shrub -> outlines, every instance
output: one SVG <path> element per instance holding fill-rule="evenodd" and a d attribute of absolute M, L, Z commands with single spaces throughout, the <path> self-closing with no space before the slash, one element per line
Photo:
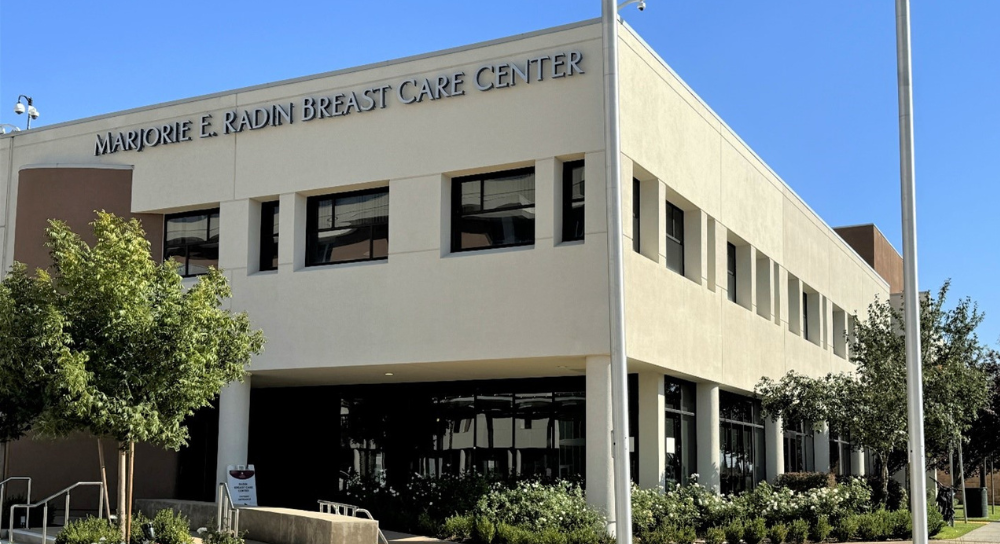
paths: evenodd
<path fill-rule="evenodd" d="M 767 537 L 767 527 L 764 519 L 758 517 L 748 522 L 745 527 L 743 537 L 747 544 L 758 544 Z"/>
<path fill-rule="evenodd" d="M 781 544 L 786 541 L 788 533 L 788 526 L 780 523 L 771 526 L 768 530 L 768 538 L 772 544 Z"/>
<path fill-rule="evenodd" d="M 484 517 L 475 518 L 474 531 L 473 535 L 476 541 L 485 544 L 490 544 L 494 539 L 496 528 L 492 521 Z"/>
<path fill-rule="evenodd" d="M 877 505 L 881 504 L 887 509 L 893 511 L 903 509 L 908 509 L 908 495 L 904 487 L 897 481 L 890 478 L 888 482 L 887 491 L 887 495 L 883 496 L 882 492 L 881 477 L 877 475 L 867 476 L 867 482 L 872 490 L 871 502 Z"/>
<path fill-rule="evenodd" d="M 724 527 L 725 540 L 726 540 L 728 544 L 739 544 L 744 534 L 744 526 L 742 520 L 734 520 Z"/>
<path fill-rule="evenodd" d="M 787 541 L 796 544 L 803 544 L 806 540 L 808 536 L 810 528 L 808 522 L 802 519 L 798 519 L 793 521 L 789 528 L 787 537 Z"/>
<path fill-rule="evenodd" d="M 206 530 L 205 528 L 200 528 L 197 532 L 201 535 L 204 544 L 245 544 L 245 540 L 244 538 L 245 532 L 238 534 L 234 534 L 227 531 Z"/>
<path fill-rule="evenodd" d="M 906 540 L 910 538 L 912 534 L 912 524 L 910 512 L 906 510 L 900 510 L 893 512 L 889 512 L 887 516 L 887 528 L 888 536 L 895 539 Z"/>
<path fill-rule="evenodd" d="M 858 518 L 855 514 L 851 516 L 845 516 L 839 520 L 833 530 L 834 538 L 839 542 L 846 542 L 852 539 L 856 534 L 858 530 Z"/>
<path fill-rule="evenodd" d="M 468 515 L 456 515 L 446 519 L 438 535 L 444 540 L 469 540 L 472 536 L 474 523 L 472 517 Z"/>
<path fill-rule="evenodd" d="M 726 536 L 724 530 L 718 527 L 711 527 L 706 530 L 705 535 L 705 544 L 724 544 Z"/>
<path fill-rule="evenodd" d="M 519 527 L 538 533 L 551 529 L 565 534 L 577 531 L 589 531 L 594 539 L 601 539 L 606 533 L 606 521 L 602 515 L 587 505 L 582 490 L 578 485 L 568 482 L 558 482 L 549 486 L 536 482 L 520 482 L 511 488 L 497 484 L 486 494 L 479 499 L 472 513 L 478 524 L 483 520 L 489 521 L 494 528 L 501 523 Z M 490 542 L 489 531 L 476 531 L 483 542 Z"/>
<path fill-rule="evenodd" d="M 870 513 L 857 515 L 857 531 L 856 536 L 864 541 L 869 541 L 884 540 L 887 536 L 888 531 L 885 525 L 885 510 L 881 510 Z"/>
<path fill-rule="evenodd" d="M 836 479 L 835 475 L 831 473 L 815 472 L 801 472 L 797 473 L 786 473 L 779 476 L 775 482 L 775 487 L 786 488 L 796 492 L 806 492 L 813 489 L 824 488 L 831 488 L 836 486 Z"/>
<path fill-rule="evenodd" d="M 118 542 L 122 539 L 118 529 L 109 521 L 102 518 L 87 517 L 79 520 L 70 521 L 56 537 L 55 544 L 90 544 L 101 541 L 103 539 L 107 542 Z"/>
<path fill-rule="evenodd" d="M 927 518 L 928 524 L 928 530 L 929 536 L 935 536 L 946 526 L 942 513 L 936 508 L 932 502 L 929 502 L 927 506 L 928 510 Z"/>
<path fill-rule="evenodd" d="M 810 538 L 815 542 L 824 542 L 830 535 L 832 528 L 830 523 L 828 517 L 824 515 L 819 515 L 812 526 L 810 534 Z"/>
<path fill-rule="evenodd" d="M 693 544 L 697 538 L 697 534 L 695 528 L 690 525 L 686 525 L 677 530 L 675 538 L 675 542 L 678 544 Z"/>
<path fill-rule="evenodd" d="M 132 544 L 142 544 L 144 540 L 142 526 L 147 523 L 151 523 L 155 534 L 155 541 L 159 544 L 192 544 L 191 528 L 187 518 L 171 509 L 164 509 L 157 512 L 152 521 L 141 513 L 134 515 L 132 523 L 131 540 Z"/>

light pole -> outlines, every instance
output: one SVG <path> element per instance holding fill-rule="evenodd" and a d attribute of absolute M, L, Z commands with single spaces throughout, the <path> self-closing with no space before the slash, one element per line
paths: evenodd
<path fill-rule="evenodd" d="M 14 108 L 14 112 L 19 115 L 27 112 L 27 121 L 26 130 L 30 128 L 31 121 L 38 118 L 39 114 L 38 110 L 33 106 L 33 99 L 29 96 L 21 94 L 18 98 Z M 22 103 L 22 99 L 25 99 L 26 105 Z"/>
<path fill-rule="evenodd" d="M 904 265 L 904 324 L 907 379 L 907 404 L 911 490 L 912 534 L 914 544 L 928 544 L 926 499 L 925 449 L 923 415 L 922 361 L 920 339 L 920 308 L 918 287 L 915 189 L 914 171 L 912 101 L 909 0 L 895 0 L 896 24 L 901 195 Z M 961 468 L 961 444 L 959 444 L 960 472 Z"/>
<path fill-rule="evenodd" d="M 621 152 L 619 110 L 618 37 L 618 9 L 637 2 L 639 11 L 645 10 L 645 0 L 628 0 L 618 5 L 616 0 L 602 0 L 602 14 L 604 47 L 605 127 L 609 272 L 610 339 L 612 418 L 611 434 L 614 474 L 615 532 L 617 544 L 632 544 L 630 486 L 627 372 L 625 341 L 623 238 L 621 199 Z"/>

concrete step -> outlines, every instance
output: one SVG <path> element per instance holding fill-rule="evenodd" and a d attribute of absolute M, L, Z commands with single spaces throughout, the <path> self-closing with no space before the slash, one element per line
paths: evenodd
<path fill-rule="evenodd" d="M 60 527 L 49 527 L 44 542 L 42 538 L 42 531 L 40 528 L 24 529 L 13 529 L 13 535 L 14 544 L 52 544 L 56 541 L 56 536 L 63 529 Z M 5 534 L 5 539 L 0 540 L 0 544 L 9 544 L 11 540 L 11 535 Z"/>

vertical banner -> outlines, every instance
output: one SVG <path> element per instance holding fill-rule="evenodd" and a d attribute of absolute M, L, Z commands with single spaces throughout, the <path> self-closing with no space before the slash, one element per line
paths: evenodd
<path fill-rule="evenodd" d="M 228 482 L 228 486 L 232 497 L 232 501 L 235 506 L 257 506 L 256 482 L 254 465 L 231 465 L 227 466 Z"/>

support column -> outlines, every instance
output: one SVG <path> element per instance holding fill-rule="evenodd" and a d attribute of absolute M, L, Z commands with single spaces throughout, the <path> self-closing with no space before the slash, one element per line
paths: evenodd
<path fill-rule="evenodd" d="M 814 449 L 815 471 L 825 473 L 830 472 L 831 459 L 830 458 L 830 438 L 829 427 L 825 422 L 820 431 L 815 432 L 814 437 Z"/>
<path fill-rule="evenodd" d="M 216 486 L 221 482 L 226 482 L 226 470 L 228 465 L 246 464 L 248 452 L 250 396 L 250 376 L 247 376 L 243 383 L 233 382 L 226 386 L 221 392 L 219 400 L 219 424 Z"/>
<path fill-rule="evenodd" d="M 765 439 L 766 461 L 766 477 L 769 482 L 774 483 L 779 476 L 784 473 L 784 441 L 783 424 L 781 418 L 774 420 L 765 417 Z"/>
<path fill-rule="evenodd" d="M 586 497 L 588 504 L 607 515 L 609 527 L 613 526 L 615 517 L 614 478 L 611 435 L 612 418 L 611 407 L 611 361 L 608 355 L 586 357 Z"/>
<path fill-rule="evenodd" d="M 865 464 L 865 456 L 863 450 L 851 450 L 851 460 L 852 474 L 858 476 L 865 476 L 867 472 Z"/>
<path fill-rule="evenodd" d="M 721 454 L 720 426 L 719 421 L 719 385 L 714 383 L 697 383 L 696 388 L 696 432 L 698 445 L 697 450 L 697 465 L 699 477 L 699 483 L 705 487 L 718 493 L 721 488 L 720 458 Z"/>
<path fill-rule="evenodd" d="M 658 372 L 643 372 L 638 375 L 638 418 L 639 456 L 638 483 L 640 487 L 647 489 L 663 489 L 665 485 L 665 420 L 664 375 Z"/>

